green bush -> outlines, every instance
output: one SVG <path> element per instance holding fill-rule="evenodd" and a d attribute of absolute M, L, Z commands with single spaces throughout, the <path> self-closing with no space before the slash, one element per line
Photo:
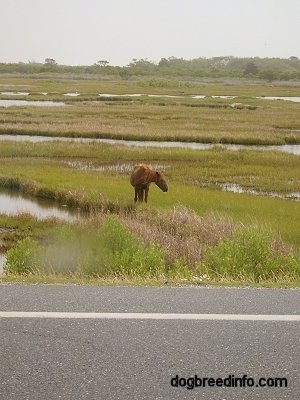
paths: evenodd
<path fill-rule="evenodd" d="M 160 247 L 152 243 L 147 248 L 140 239 L 136 237 L 121 223 L 117 217 L 113 215 L 109 215 L 105 220 L 99 231 L 99 246 L 97 259 L 98 263 L 98 268 L 95 264 L 95 270 L 106 274 L 119 273 L 142 276 L 158 274 L 164 271 L 165 265 L 163 252 Z"/>
<path fill-rule="evenodd" d="M 164 254 L 162 250 L 159 246 L 154 243 L 150 243 L 146 248 L 141 242 L 136 252 L 133 254 L 131 267 L 130 271 L 132 275 L 145 276 L 158 276 L 165 273 L 165 265 Z"/>
<path fill-rule="evenodd" d="M 212 276 L 219 276 L 237 278 L 249 277 L 253 279 L 257 282 L 261 280 L 270 278 L 274 279 L 286 276 L 300 277 L 300 264 L 292 254 L 284 254 L 277 250 L 272 248 L 272 242 L 274 241 L 269 232 L 252 227 L 239 230 L 234 234 L 232 238 L 223 240 L 216 246 L 206 248 L 203 261 L 198 266 L 199 269 Z"/>
<path fill-rule="evenodd" d="M 19 241 L 18 241 L 16 245 L 7 252 L 6 258 L 6 262 L 4 267 L 4 271 L 8 274 L 28 274 L 35 271 L 39 268 L 38 261 L 41 251 L 41 247 L 38 242 L 31 238 L 32 237 L 28 237 Z"/>

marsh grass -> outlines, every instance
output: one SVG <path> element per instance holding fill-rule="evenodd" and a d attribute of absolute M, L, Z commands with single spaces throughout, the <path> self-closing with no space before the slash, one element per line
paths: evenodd
<path fill-rule="evenodd" d="M 222 237 L 230 237 L 236 226 L 229 218 L 219 217 L 213 214 L 203 217 L 201 217 L 191 210 L 183 206 L 178 205 L 168 212 L 155 211 L 150 213 L 146 210 L 122 218 L 123 223 L 138 237 L 142 238 L 143 242 L 147 245 L 152 242 L 157 243 L 164 251 L 168 266 L 181 260 L 190 267 L 193 267 L 202 257 L 204 245 L 216 245 Z"/>
<path fill-rule="evenodd" d="M 249 151 L 231 152 L 220 150 L 198 151 L 179 149 L 156 149 L 154 159 L 152 149 L 90 144 L 43 143 L 33 144 L 13 143 L 3 142 L 0 151 L 1 163 L 0 186 L 13 189 L 36 196 L 45 197 L 71 207 L 79 208 L 85 212 L 98 211 L 123 212 L 132 213 L 135 209 L 133 202 L 133 189 L 129 183 L 129 176 L 118 169 L 106 170 L 107 166 L 115 164 L 116 160 L 120 163 L 129 163 L 144 162 L 160 166 L 165 173 L 170 189 L 167 194 L 160 192 L 155 185 L 151 186 L 148 207 L 155 213 L 157 208 L 168 210 L 180 203 L 192 208 L 198 215 L 213 213 L 229 216 L 235 220 L 247 224 L 252 222 L 269 225 L 281 234 L 284 239 L 295 245 L 299 245 L 299 203 L 295 201 L 275 199 L 262 196 L 221 192 L 220 185 L 226 183 L 232 183 L 261 192 L 275 192 L 285 194 L 299 191 L 300 186 L 299 177 L 300 159 L 296 156 L 278 153 Z M 74 163 L 84 161 L 96 168 L 85 170 L 74 168 Z"/>
<path fill-rule="evenodd" d="M 241 98 L 233 99 L 207 98 L 203 99 L 181 98 L 149 98 L 144 96 L 140 97 L 120 98 L 99 98 L 97 94 L 109 88 L 108 83 L 99 82 L 94 89 L 92 98 L 92 87 L 90 82 L 75 82 L 72 90 L 67 82 L 61 81 L 57 84 L 61 91 L 60 97 L 56 94 L 49 97 L 49 100 L 67 101 L 63 93 L 69 91 L 80 91 L 80 87 L 86 85 L 85 89 L 79 97 L 67 99 L 69 107 L 17 107 L 2 109 L 0 134 L 20 134 L 79 137 L 106 138 L 141 140 L 172 140 L 217 143 L 262 144 L 300 143 L 299 122 L 298 116 L 299 104 L 285 101 L 278 102 L 250 98 L 253 94 L 253 87 L 248 86 L 231 88 L 233 95 L 238 94 Z M 130 85 L 125 89 L 121 82 L 113 82 L 110 87 L 112 93 L 128 92 Z M 220 90 L 228 93 L 228 86 L 216 86 L 203 91 L 211 94 Z M 144 86 L 138 86 L 131 82 L 132 89 L 141 89 L 133 93 L 145 93 Z M 191 94 L 191 88 L 185 88 L 181 94 L 187 95 Z M 157 93 L 164 95 L 166 89 L 157 89 Z M 240 103 L 241 107 L 232 107 L 233 101 Z M 180 94 L 174 87 L 169 94 Z M 57 90 L 55 83 L 52 90 Z M 43 91 L 47 91 L 47 85 Z"/>
<path fill-rule="evenodd" d="M 255 111 L 227 109 L 216 111 L 209 107 L 201 107 L 201 112 L 196 108 L 177 105 L 173 106 L 145 105 L 138 104 L 109 106 L 102 103 L 102 106 L 92 105 L 84 105 L 72 106 L 70 111 L 52 109 L 42 112 L 38 111 L 32 112 L 30 116 L 18 115 L 19 111 L 15 110 L 14 118 L 5 118 L 6 110 L 2 119 L 0 134 L 22 134 L 73 137 L 108 138 L 134 140 L 139 140 L 176 141 L 186 141 L 206 143 L 262 144 L 300 143 L 299 125 L 292 129 L 285 127 L 292 119 L 296 120 L 297 107 L 293 106 L 267 112 L 264 108 Z"/>
<path fill-rule="evenodd" d="M 60 182 L 64 188 L 72 187 L 77 179 L 77 189 L 85 182 L 84 190 L 87 191 L 89 185 L 89 191 L 97 187 L 97 180 L 101 180 L 102 186 L 102 177 L 107 177 L 125 182 L 122 170 L 112 167 L 118 165 L 125 165 L 129 176 L 129 168 L 138 162 L 146 162 L 156 168 L 164 170 L 168 178 L 177 181 L 194 186 L 205 186 L 226 183 L 233 183 L 260 191 L 285 193 L 298 191 L 300 186 L 299 176 L 300 160 L 298 156 L 282 153 L 246 150 L 232 152 L 216 148 L 211 150 L 199 151 L 184 149 L 142 148 L 130 147 L 118 145 L 114 146 L 100 143 L 75 143 L 49 142 L 45 143 L 15 142 L 5 142 L 1 142 L 0 151 L 2 176 L 9 186 L 9 175 L 15 176 L 11 184 L 21 185 L 15 181 L 22 179 L 22 185 L 26 179 L 57 186 Z"/>
<path fill-rule="evenodd" d="M 177 77 L 157 77 L 157 75 L 149 75 L 141 77 L 130 77 L 130 79 L 103 74 L 95 75 L 80 73 L 52 73 L 48 71 L 47 73 L 41 73 L 32 75 L 12 74 L 1 74 L 0 79 L 0 90 L 5 92 L 8 91 L 17 91 L 34 93 L 38 94 L 42 92 L 61 94 L 69 92 L 77 92 L 87 95 L 96 95 L 100 93 L 109 93 L 122 94 L 141 93 L 158 94 L 162 93 L 176 95 L 188 94 L 223 95 L 254 96 L 284 96 L 288 95 L 295 96 L 299 95 L 299 84 L 297 81 L 288 83 L 280 82 L 274 82 L 270 83 L 260 80 L 225 78 L 211 79 L 182 77 L 179 81 Z"/>

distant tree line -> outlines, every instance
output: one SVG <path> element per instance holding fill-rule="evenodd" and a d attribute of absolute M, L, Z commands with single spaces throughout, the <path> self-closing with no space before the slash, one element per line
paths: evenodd
<path fill-rule="evenodd" d="M 201 58 L 187 60 L 175 57 L 163 58 L 157 63 L 152 62 L 147 59 L 134 59 L 126 66 L 122 67 L 109 65 L 109 61 L 105 60 L 101 60 L 90 66 L 76 66 L 60 65 L 52 58 L 46 58 L 44 63 L 38 63 L 31 61 L 27 63 L 0 63 L 0 73 L 40 74 L 49 72 L 56 73 L 91 74 L 112 75 L 127 79 L 133 76 L 149 76 L 170 77 L 193 78 L 223 78 L 223 77 L 263 79 L 268 81 L 283 80 L 300 80 L 300 59 L 294 55 L 287 59 L 275 58 L 239 58 L 231 56 L 225 57 Z"/>

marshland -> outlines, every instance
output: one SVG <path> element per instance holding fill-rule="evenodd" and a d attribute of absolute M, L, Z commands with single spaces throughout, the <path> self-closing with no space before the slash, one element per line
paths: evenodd
<path fill-rule="evenodd" d="M 298 82 L 270 83 L 263 81 L 207 79 L 197 80 L 149 77 L 124 79 L 113 76 L 86 76 L 51 73 L 34 78 L 30 75 L 0 74 L 0 100 L 25 100 L 22 105 L 0 106 L 0 134 L 54 137 L 71 139 L 39 142 L 0 140 L 0 188 L 8 195 L 44 200 L 76 215 L 76 219 L 67 221 L 54 216 L 41 220 L 25 209 L 14 215 L 0 211 L 0 250 L 7 255 L 1 280 L 67 280 L 71 281 L 190 284 L 227 284 L 300 286 L 300 156 L 286 152 L 257 150 L 254 146 L 300 145 L 299 103 L 295 101 L 266 99 L 266 96 L 299 97 L 300 91 Z M 131 171 L 136 163 L 144 163 L 164 174 L 170 190 L 164 194 L 152 183 L 147 204 L 133 204 L 134 193 L 129 181 Z M 138 147 L 96 142 L 75 142 L 71 138 L 146 140 L 157 141 L 157 147 Z M 158 147 L 161 141 L 177 141 L 216 144 L 211 148 L 202 150 Z M 232 151 L 216 145 L 229 143 L 248 145 L 241 150 Z M 25 101 L 36 102 L 54 101 L 56 106 L 35 106 Z M 240 189 L 233 192 L 227 190 L 231 187 Z"/>

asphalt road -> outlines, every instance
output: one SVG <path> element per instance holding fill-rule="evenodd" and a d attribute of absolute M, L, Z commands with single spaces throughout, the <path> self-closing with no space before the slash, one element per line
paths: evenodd
<path fill-rule="evenodd" d="M 0 400 L 78 399 L 129 400 L 157 400 L 188 399 L 227 400 L 257 399 L 262 400 L 299 400 L 300 394 L 300 319 L 293 321 L 293 317 L 300 314 L 300 290 L 205 288 L 163 288 L 99 287 L 52 285 L 29 285 L 1 284 L 0 289 Z M 176 319 L 173 314 L 189 315 L 217 314 L 216 319 Z M 259 387 L 258 382 L 275 385 L 275 378 L 284 378 L 283 384 L 287 383 L 287 387 Z M 62 314 L 57 318 L 50 312 L 79 313 L 97 313 L 98 317 L 82 318 L 82 314 Z M 245 387 L 232 387 L 234 379 L 244 377 Z M 138 319 L 122 319 L 128 313 L 138 313 Z M 255 315 L 261 316 L 270 315 L 272 320 L 256 320 Z M 227 318 L 230 313 L 246 320 L 218 319 Z M 283 314 L 292 320 L 285 321 L 275 319 Z M 102 318 L 107 313 L 114 313 L 108 318 Z M 45 314 L 26 314 L 41 311 Z M 160 320 L 155 317 L 156 313 L 160 313 Z M 188 389 L 196 384 L 203 385 Z M 226 388 L 216 385 L 226 384 Z"/>

